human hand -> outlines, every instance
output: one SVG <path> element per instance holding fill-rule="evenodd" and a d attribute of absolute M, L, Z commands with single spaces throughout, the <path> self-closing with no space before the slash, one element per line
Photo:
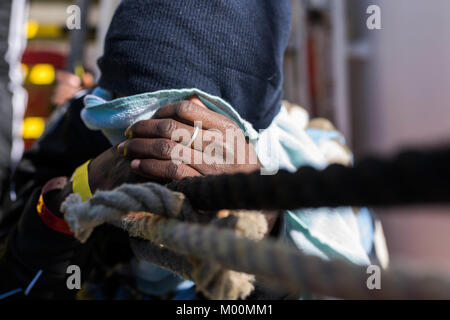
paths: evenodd
<path fill-rule="evenodd" d="M 94 80 L 93 75 L 87 72 L 83 75 L 82 79 L 76 75 L 70 72 L 62 70 L 58 70 L 56 73 L 56 85 L 53 92 L 51 99 L 52 104 L 56 106 L 60 106 L 72 98 L 80 91 L 84 88 L 91 88 L 94 84 Z"/>
<path fill-rule="evenodd" d="M 194 97 L 187 101 L 183 101 L 161 107 L 151 119 L 138 122 L 127 129 L 126 133 L 127 139 L 118 146 L 118 152 L 131 161 L 131 167 L 134 172 L 144 177 L 163 181 L 174 180 L 179 180 L 185 177 L 243 172 L 247 173 L 257 170 L 261 167 L 253 146 L 247 139 L 236 123 L 224 116 L 208 109 L 198 98 Z"/>

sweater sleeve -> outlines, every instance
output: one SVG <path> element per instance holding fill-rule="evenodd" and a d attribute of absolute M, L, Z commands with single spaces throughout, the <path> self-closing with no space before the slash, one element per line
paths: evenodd
<path fill-rule="evenodd" d="M 36 209 L 36 205 L 40 192 L 40 188 L 36 188 L 33 192 L 26 205 L 19 221 L 12 229 L 3 245 L 0 257 L 0 296 L 16 290 L 21 289 L 17 297 L 62 298 L 70 298 L 76 293 L 64 287 L 67 268 L 71 263 L 77 250 L 82 246 L 75 238 L 49 229 L 40 218 Z"/>
<path fill-rule="evenodd" d="M 0 224 L 0 298 L 9 296 L 13 297 L 72 298 L 75 293 L 67 289 L 66 284 L 67 268 L 82 245 L 70 236 L 56 232 L 47 227 L 40 218 L 36 208 L 40 193 L 43 185 L 52 178 L 71 175 L 77 166 L 101 153 L 111 146 L 102 133 L 90 131 L 86 128 L 80 117 L 83 102 L 82 97 L 71 101 L 64 107 L 53 114 L 42 137 L 24 155 L 17 168 L 11 184 L 12 193 L 16 194 L 16 200 L 7 199 L 2 205 L 3 211 Z"/>

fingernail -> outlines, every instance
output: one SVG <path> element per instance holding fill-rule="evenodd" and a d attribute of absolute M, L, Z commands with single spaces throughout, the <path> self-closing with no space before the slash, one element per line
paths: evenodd
<path fill-rule="evenodd" d="M 126 141 L 123 142 L 122 142 L 117 146 L 117 150 L 120 155 L 124 156 L 126 155 L 126 151 L 125 146 Z"/>
<path fill-rule="evenodd" d="M 131 168 L 136 170 L 137 169 L 139 168 L 140 164 L 141 161 L 137 159 L 136 159 L 132 161 L 131 164 Z"/>
<path fill-rule="evenodd" d="M 132 133 L 131 128 L 131 124 L 125 131 L 124 136 L 130 139 L 131 139 Z"/>

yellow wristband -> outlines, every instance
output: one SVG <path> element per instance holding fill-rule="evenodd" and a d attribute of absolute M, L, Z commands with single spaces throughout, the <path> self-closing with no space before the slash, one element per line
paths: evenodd
<path fill-rule="evenodd" d="M 90 160 L 85 163 L 77 168 L 74 173 L 72 179 L 72 185 L 73 193 L 78 193 L 81 197 L 83 202 L 88 200 L 88 199 L 92 197 L 92 193 L 89 185 L 88 172 L 88 166 L 90 162 Z"/>

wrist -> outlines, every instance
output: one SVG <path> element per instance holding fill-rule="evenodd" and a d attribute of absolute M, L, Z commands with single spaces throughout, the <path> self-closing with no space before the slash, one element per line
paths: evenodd
<path fill-rule="evenodd" d="M 43 199 L 48 209 L 57 216 L 62 218 L 64 216 L 63 215 L 60 211 L 60 207 L 61 205 L 69 194 L 73 193 L 72 189 L 72 185 L 68 179 L 67 181 L 63 188 L 59 190 L 54 190 L 47 192 L 44 196 L 43 194 Z"/>
<path fill-rule="evenodd" d="M 67 196 L 67 195 L 71 193 L 71 184 L 66 177 L 60 177 L 49 180 L 43 187 L 40 195 L 37 207 L 37 211 L 41 219 L 49 228 L 61 233 L 72 235 L 72 233 L 62 214 L 59 209 L 61 204 Z"/>

